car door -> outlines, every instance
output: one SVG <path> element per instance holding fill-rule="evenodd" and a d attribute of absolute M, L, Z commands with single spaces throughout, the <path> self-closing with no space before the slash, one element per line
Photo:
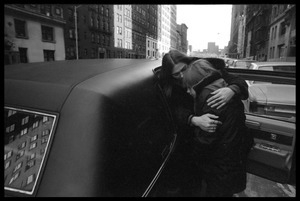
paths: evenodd
<path fill-rule="evenodd" d="M 254 138 L 254 145 L 249 153 L 247 171 L 250 173 L 276 182 L 294 184 L 295 182 L 295 156 L 296 150 L 295 113 L 295 90 L 290 90 L 288 95 L 281 95 L 282 93 L 286 94 L 286 91 L 276 91 L 272 95 L 269 93 L 273 83 L 278 85 L 275 86 L 295 87 L 295 73 L 290 73 L 266 71 L 261 71 L 238 69 L 228 69 L 229 72 L 240 76 L 249 81 L 268 82 L 257 90 L 257 93 L 253 94 L 252 88 L 249 85 L 249 99 L 244 101 L 246 117 L 246 124 L 250 132 Z M 275 100 L 277 95 L 278 100 L 286 99 L 286 105 L 284 103 L 280 106 L 270 100 Z M 264 105 L 260 105 L 260 99 L 259 94 L 267 100 Z M 294 104 L 290 105 L 292 101 Z M 288 100 L 292 98 L 294 100 Z"/>

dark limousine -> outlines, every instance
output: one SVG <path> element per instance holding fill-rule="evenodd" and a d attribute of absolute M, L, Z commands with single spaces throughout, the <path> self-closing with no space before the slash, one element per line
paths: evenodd
<path fill-rule="evenodd" d="M 156 73 L 160 68 L 161 60 L 106 59 L 99 60 L 62 61 L 9 65 L 5 66 L 4 99 L 5 133 L 4 142 L 4 184 L 5 196 L 64 197 L 118 197 L 137 197 L 154 196 L 163 175 L 176 148 L 178 137 L 167 102 L 157 81 Z M 279 181 L 286 182 L 290 179 L 295 145 L 295 128 L 293 123 L 284 122 L 282 129 L 278 124 L 279 119 L 267 123 L 267 130 L 263 131 L 263 136 L 256 135 L 256 143 L 249 159 L 258 163 L 251 169 L 252 173 L 259 169 L 258 176 L 273 171 L 280 176 Z M 257 126 L 258 117 L 250 119 L 248 125 L 253 131 L 263 129 L 265 121 Z M 272 143 L 278 150 L 265 149 L 259 143 L 266 144 L 270 132 L 273 137 Z M 272 130 L 272 124 L 276 125 L 276 130 Z M 278 138 L 274 140 L 275 133 Z M 266 157 L 268 163 L 264 164 Z"/>

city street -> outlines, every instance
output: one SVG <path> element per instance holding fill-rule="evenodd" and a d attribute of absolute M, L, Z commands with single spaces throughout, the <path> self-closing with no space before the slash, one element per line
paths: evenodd
<path fill-rule="evenodd" d="M 243 192 L 233 195 L 236 197 L 295 197 L 296 195 L 296 187 L 290 185 L 277 183 L 251 174 L 247 174 L 248 181 L 247 183 L 247 187 Z"/>

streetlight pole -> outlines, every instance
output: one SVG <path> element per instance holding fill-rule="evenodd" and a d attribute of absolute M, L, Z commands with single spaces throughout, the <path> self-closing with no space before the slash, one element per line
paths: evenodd
<path fill-rule="evenodd" d="M 76 47 L 76 58 L 78 61 L 78 40 L 77 25 L 77 7 L 78 9 L 81 5 L 77 6 L 74 6 L 74 11 L 75 25 L 75 33 Z"/>

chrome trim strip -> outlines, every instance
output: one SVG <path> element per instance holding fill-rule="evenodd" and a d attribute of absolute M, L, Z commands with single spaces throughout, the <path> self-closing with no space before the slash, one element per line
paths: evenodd
<path fill-rule="evenodd" d="M 142 196 L 143 197 L 147 197 L 149 193 L 152 189 L 156 182 L 162 172 L 163 168 L 164 168 L 167 161 L 170 157 L 170 156 L 173 151 L 174 147 L 177 137 L 177 132 L 174 136 L 174 139 L 170 146 L 170 151 L 165 159 L 163 163 L 159 169 L 157 173 L 151 182 L 146 190 Z"/>

